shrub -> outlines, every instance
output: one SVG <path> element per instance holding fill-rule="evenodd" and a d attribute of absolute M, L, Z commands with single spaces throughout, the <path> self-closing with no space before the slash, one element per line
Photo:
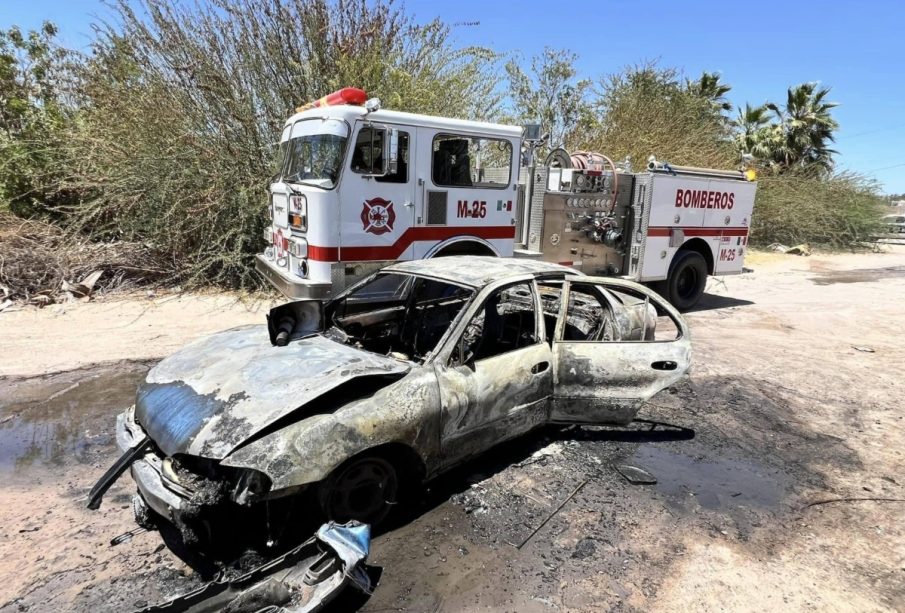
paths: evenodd
<path fill-rule="evenodd" d="M 767 175 L 759 179 L 751 230 L 753 244 L 766 245 L 776 242 L 791 246 L 802 243 L 807 243 L 834 248 L 848 248 L 868 241 L 881 230 L 882 201 L 875 183 L 857 174 L 843 173 L 824 179 L 795 174 Z"/>
<path fill-rule="evenodd" d="M 589 125 L 578 124 L 576 134 L 569 140 L 580 142 L 586 148 L 605 153 L 615 160 L 630 156 L 635 169 L 645 168 L 649 155 L 655 155 L 659 160 L 681 165 L 717 168 L 733 168 L 740 162 L 731 140 L 727 121 L 710 99 L 701 96 L 681 82 L 679 72 L 650 64 L 628 68 L 599 82 L 597 87 L 595 105 L 598 109 L 595 120 Z"/>
<path fill-rule="evenodd" d="M 480 48 L 455 49 L 448 28 L 438 21 L 418 26 L 390 2 L 359 0 L 214 0 L 198 5 L 176 4 L 163 0 L 121 1 L 118 5 L 121 25 L 99 29 L 93 57 L 83 68 L 80 93 L 81 114 L 69 144 L 74 155 L 73 181 L 83 194 L 84 204 L 73 209 L 73 227 L 95 238 L 146 242 L 176 267 L 180 281 L 188 285 L 216 284 L 237 287 L 258 285 L 251 257 L 263 249 L 268 177 L 272 174 L 271 157 L 283 123 L 297 106 L 344 86 L 360 86 L 394 109 L 458 116 L 487 117 L 496 106 L 495 54 Z"/>

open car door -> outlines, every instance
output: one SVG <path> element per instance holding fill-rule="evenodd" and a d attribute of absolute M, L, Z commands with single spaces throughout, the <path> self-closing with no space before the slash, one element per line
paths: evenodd
<path fill-rule="evenodd" d="M 690 365 L 691 346 L 687 325 L 676 309 L 652 290 L 631 281 L 608 278 L 582 277 L 563 281 L 557 319 L 552 345 L 554 365 L 553 399 L 550 405 L 550 421 L 556 423 L 626 424 L 632 421 L 643 402 L 681 378 Z"/>

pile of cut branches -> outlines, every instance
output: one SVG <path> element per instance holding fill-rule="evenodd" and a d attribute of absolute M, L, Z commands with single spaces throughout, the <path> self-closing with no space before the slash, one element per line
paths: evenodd
<path fill-rule="evenodd" d="M 148 246 L 130 242 L 89 242 L 50 223 L 33 220 L 24 220 L 6 212 L 0 212 L 0 305 L 20 301 L 41 306 L 57 302 L 75 299 L 86 299 L 93 293 L 133 287 L 172 279 L 175 271 L 171 263 L 167 263 Z"/>

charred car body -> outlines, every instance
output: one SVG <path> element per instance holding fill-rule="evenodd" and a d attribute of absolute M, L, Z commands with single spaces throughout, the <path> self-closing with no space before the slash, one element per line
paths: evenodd
<path fill-rule="evenodd" d="M 194 342 L 156 365 L 139 388 L 135 405 L 117 418 L 117 442 L 126 454 L 96 486 L 89 504 L 97 506 L 105 489 L 129 466 L 138 488 L 136 515 L 141 524 L 159 515 L 178 526 L 187 540 L 212 540 L 222 522 L 234 526 L 245 517 L 256 517 L 272 531 L 298 517 L 297 500 L 314 501 L 330 519 L 380 522 L 405 484 L 431 478 L 505 440 L 550 423 L 626 424 L 633 419 L 642 402 L 680 378 L 690 363 L 690 343 L 687 327 L 679 313 L 655 292 L 627 280 L 588 277 L 557 264 L 476 256 L 458 256 L 394 264 L 357 284 L 327 303 L 300 300 L 272 309 L 267 324 L 228 330 Z"/>

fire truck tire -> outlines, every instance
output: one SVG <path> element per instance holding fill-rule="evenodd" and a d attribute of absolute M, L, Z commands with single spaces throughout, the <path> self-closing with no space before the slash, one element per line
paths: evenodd
<path fill-rule="evenodd" d="M 698 301 L 703 293 L 707 278 L 707 265 L 703 257 L 699 253 L 689 250 L 679 250 L 672 261 L 665 285 L 661 290 L 661 294 L 674 306 L 680 311 L 685 311 L 693 307 Z"/>

